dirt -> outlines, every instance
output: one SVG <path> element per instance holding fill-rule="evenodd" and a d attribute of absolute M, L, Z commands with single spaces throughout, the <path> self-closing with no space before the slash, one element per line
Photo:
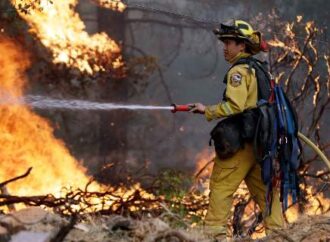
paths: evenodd
<path fill-rule="evenodd" d="M 196 228 L 174 228 L 160 218 L 143 218 L 139 220 L 130 218 L 126 218 L 118 215 L 112 215 L 110 216 L 84 216 L 83 220 L 79 220 L 64 239 L 67 242 L 103 242 L 122 241 L 147 242 L 158 241 L 162 242 L 191 241 L 201 242 L 214 241 L 225 241 L 224 238 L 216 240 L 203 233 L 202 229 Z M 0 242 L 5 242 L 10 241 L 15 242 L 22 241 L 22 236 L 24 242 L 47 242 L 56 236 L 60 228 L 69 224 L 69 219 L 60 216 L 44 210 L 38 207 L 32 207 L 0 216 Z M 290 241 L 313 242 L 330 241 L 330 213 L 322 215 L 314 216 L 301 216 L 297 222 L 287 225 L 286 229 L 274 231 L 267 237 L 257 240 L 260 241 Z M 254 241 L 250 238 L 228 239 L 234 241 Z"/>

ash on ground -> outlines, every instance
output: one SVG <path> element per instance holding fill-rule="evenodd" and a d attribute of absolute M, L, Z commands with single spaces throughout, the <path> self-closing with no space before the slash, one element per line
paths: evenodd
<path fill-rule="evenodd" d="M 227 238 L 218 238 L 211 237 L 204 233 L 202 228 L 191 228 L 183 229 L 175 228 L 165 221 L 162 216 L 155 218 L 147 218 L 137 219 L 129 218 L 118 215 L 85 215 L 72 223 L 72 218 L 68 217 L 63 217 L 38 207 L 31 207 L 6 214 L 0 215 L 0 242 L 51 242 L 55 241 L 78 242 L 107 242 L 118 241 L 151 242 L 155 241 L 160 242 L 179 242 L 187 241 L 191 242 L 226 241 Z M 258 241 L 300 241 L 305 242 L 324 241 L 330 241 L 330 213 L 317 216 L 303 216 L 295 223 L 288 225 L 286 229 L 274 231 L 269 236 L 262 239 L 258 239 Z M 249 238 L 231 239 L 227 239 L 227 241 L 253 241 Z"/>

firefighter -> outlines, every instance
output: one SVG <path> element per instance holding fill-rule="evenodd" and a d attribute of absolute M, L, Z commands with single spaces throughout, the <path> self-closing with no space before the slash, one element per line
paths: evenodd
<path fill-rule="evenodd" d="M 200 103 L 193 104 L 192 112 L 203 114 L 208 121 L 221 118 L 230 117 L 235 114 L 241 113 L 245 110 L 255 108 L 258 100 L 258 88 L 255 70 L 251 70 L 247 64 L 242 64 L 234 65 L 239 60 L 257 54 L 261 49 L 261 36 L 259 32 L 254 31 L 250 24 L 241 20 L 232 20 L 228 22 L 220 25 L 220 29 L 213 30 L 215 34 L 223 43 L 223 52 L 225 60 L 233 65 L 227 73 L 225 77 L 226 89 L 224 95 L 223 101 L 216 105 L 206 106 Z M 251 195 L 259 206 L 263 213 L 266 214 L 266 203 L 265 199 L 266 187 L 263 183 L 261 177 L 261 167 L 256 161 L 251 143 L 245 143 L 243 148 L 239 149 L 232 157 L 222 159 L 216 156 L 210 182 L 210 195 L 208 211 L 204 221 L 205 228 L 208 233 L 215 235 L 225 235 L 227 230 L 227 221 L 230 215 L 234 193 L 244 179 Z M 271 206 L 271 212 L 269 216 L 264 216 L 264 222 L 266 229 L 266 233 L 273 229 L 283 228 L 284 222 L 278 193 L 274 191 Z"/>

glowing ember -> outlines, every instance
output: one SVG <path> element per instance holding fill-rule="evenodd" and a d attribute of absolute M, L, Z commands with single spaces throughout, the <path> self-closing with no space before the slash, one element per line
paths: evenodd
<path fill-rule="evenodd" d="M 25 19 L 31 28 L 30 31 L 38 37 L 44 46 L 51 50 L 54 63 L 63 63 L 67 66 L 77 68 L 81 71 L 89 74 L 105 71 L 119 72 L 123 65 L 121 50 L 117 43 L 110 38 L 104 33 L 100 33 L 90 36 L 85 30 L 85 25 L 74 10 L 77 4 L 77 0 L 56 0 L 51 3 L 47 0 L 41 0 L 39 5 L 30 9 L 28 15 L 19 10 L 21 17 Z M 124 11 L 125 5 L 119 1 L 99 1 L 100 3 L 116 11 Z M 29 0 L 21 0 L 20 3 L 24 5 L 34 2 Z M 19 8 L 16 0 L 11 0 L 13 5 L 18 9 Z M 39 3 L 32 3 L 35 5 Z"/>

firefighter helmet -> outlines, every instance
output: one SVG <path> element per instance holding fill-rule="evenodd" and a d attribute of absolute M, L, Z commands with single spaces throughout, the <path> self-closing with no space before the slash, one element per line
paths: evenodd
<path fill-rule="evenodd" d="M 266 44 L 265 43 L 262 39 L 261 37 L 261 33 L 253 30 L 252 26 L 248 23 L 242 20 L 234 20 L 234 19 L 225 23 L 221 23 L 220 25 L 220 29 L 218 28 L 213 30 L 214 34 L 222 41 L 229 38 L 232 39 L 240 39 L 244 41 L 252 54 L 256 54 L 261 51 L 268 51 L 262 46 Z"/>

